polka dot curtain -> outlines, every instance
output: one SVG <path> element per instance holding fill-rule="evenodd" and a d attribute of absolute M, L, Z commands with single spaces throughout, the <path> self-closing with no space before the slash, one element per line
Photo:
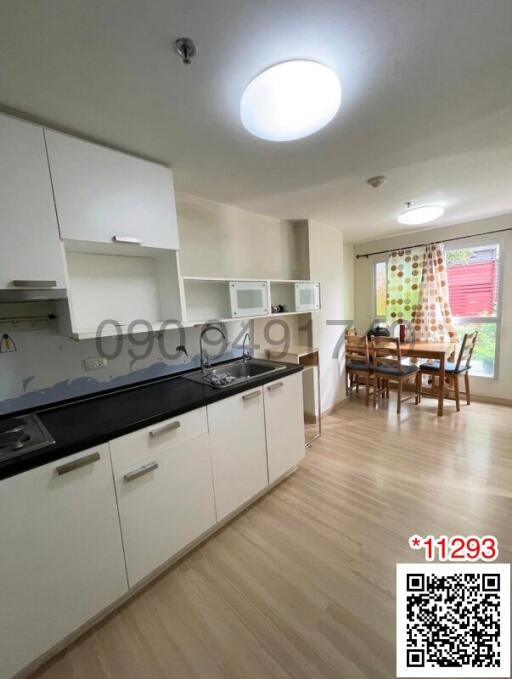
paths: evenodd
<path fill-rule="evenodd" d="M 386 309 L 387 321 L 391 326 L 412 321 L 413 315 L 418 309 L 421 281 L 425 256 L 425 248 L 412 248 L 392 252 L 388 260 L 387 298 Z"/>
<path fill-rule="evenodd" d="M 443 244 L 431 244 L 426 247 L 421 278 L 419 297 L 412 314 L 412 328 L 414 341 L 456 341 L 456 332 L 451 312 L 449 300 L 446 259 Z"/>

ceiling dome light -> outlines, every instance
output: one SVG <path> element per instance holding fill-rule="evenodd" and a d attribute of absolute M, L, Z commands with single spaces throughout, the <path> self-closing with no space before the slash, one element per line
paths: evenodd
<path fill-rule="evenodd" d="M 444 214 L 444 208 L 440 206 L 429 206 L 409 207 L 399 214 L 398 219 L 400 223 L 408 225 L 417 225 L 427 223 L 439 218 Z"/>
<path fill-rule="evenodd" d="M 241 100 L 241 119 L 247 130 L 255 136 L 272 141 L 290 141 L 309 136 L 326 126 L 337 113 L 341 102 L 341 86 L 338 77 L 330 68 L 317 62 L 306 60 L 294 60 L 278 64 L 267 69 L 251 81 L 244 91 Z"/>

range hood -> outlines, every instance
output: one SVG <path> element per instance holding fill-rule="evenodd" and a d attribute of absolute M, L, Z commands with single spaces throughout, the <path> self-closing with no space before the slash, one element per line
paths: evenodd
<path fill-rule="evenodd" d="M 62 299 L 67 298 L 67 290 L 63 288 L 57 288 L 57 282 L 50 280 L 13 280 L 8 288 L 0 289 L 0 302 L 15 302 Z"/>

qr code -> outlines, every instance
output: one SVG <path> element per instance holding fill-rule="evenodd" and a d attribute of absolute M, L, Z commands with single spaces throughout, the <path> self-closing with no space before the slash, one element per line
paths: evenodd
<path fill-rule="evenodd" d="M 467 679 L 471 677 L 510 677 L 510 564 L 443 563 L 397 564 L 397 677 L 457 677 Z"/>

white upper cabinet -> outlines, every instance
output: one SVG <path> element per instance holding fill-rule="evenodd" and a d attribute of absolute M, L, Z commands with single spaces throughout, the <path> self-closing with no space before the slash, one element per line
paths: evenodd
<path fill-rule="evenodd" d="M 229 285 L 231 309 L 231 315 L 233 318 L 246 317 L 250 317 L 262 315 L 267 315 L 269 311 L 268 281 L 230 281 Z"/>
<path fill-rule="evenodd" d="M 45 130 L 47 148 L 61 238 L 100 243 L 129 243 L 149 247 L 175 250 L 179 248 L 178 233 L 172 173 L 170 169 L 105 147 L 50 130 Z"/>
<path fill-rule="evenodd" d="M 0 289 L 40 289 L 65 288 L 64 261 L 62 255 L 42 128 L 7 116 L 0 116 Z"/>
<path fill-rule="evenodd" d="M 301 312 L 308 311 L 312 311 L 320 309 L 320 284 L 317 282 L 311 282 L 299 282 L 295 283 L 295 310 Z"/>
<path fill-rule="evenodd" d="M 305 453 L 302 382 L 302 372 L 294 374 L 272 382 L 263 386 L 264 397 L 267 449 L 268 459 L 269 483 L 273 482 L 288 471 L 296 466 Z"/>

